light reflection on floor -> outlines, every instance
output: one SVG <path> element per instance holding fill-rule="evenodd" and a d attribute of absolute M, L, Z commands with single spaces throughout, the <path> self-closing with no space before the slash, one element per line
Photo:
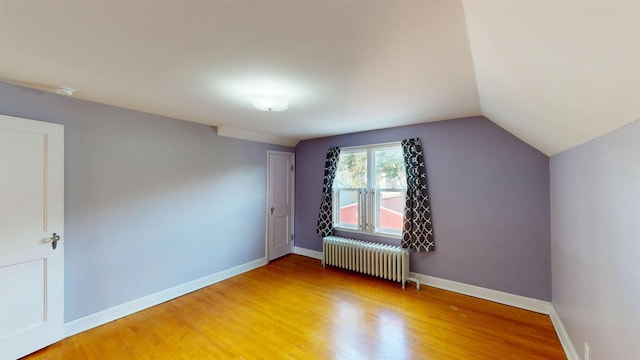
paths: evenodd
<path fill-rule="evenodd" d="M 333 323 L 332 337 L 335 348 L 333 352 L 335 359 L 408 359 L 404 320 L 400 314 L 386 309 L 372 309 L 368 311 L 360 306 L 349 301 L 341 301 L 336 307 L 337 316 Z M 377 328 L 377 333 L 360 331 L 360 329 L 369 329 Z M 368 336 L 376 336 L 376 339 L 366 338 Z"/>

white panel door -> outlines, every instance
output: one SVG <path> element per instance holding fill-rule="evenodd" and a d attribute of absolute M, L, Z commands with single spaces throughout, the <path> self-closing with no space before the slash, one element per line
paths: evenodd
<path fill-rule="evenodd" d="M 54 235 L 62 237 L 63 231 L 64 152 L 63 125 L 54 124 L 0 115 L 0 359 L 15 359 L 30 353 L 61 339 L 63 335 L 63 318 L 64 304 L 63 285 L 64 247 L 61 239 L 54 242 Z"/>
<path fill-rule="evenodd" d="M 267 201 L 268 205 L 267 244 L 268 259 L 271 260 L 285 255 L 291 253 L 293 245 L 293 214 L 294 174 L 294 153 L 274 152 L 268 151 L 268 180 L 267 184 L 268 192 Z"/>

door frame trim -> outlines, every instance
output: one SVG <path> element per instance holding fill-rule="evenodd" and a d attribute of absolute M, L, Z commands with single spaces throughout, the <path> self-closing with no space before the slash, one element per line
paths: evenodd
<path fill-rule="evenodd" d="M 291 177 L 291 188 L 289 189 L 291 197 L 291 227 L 290 231 L 293 236 L 293 240 L 291 242 L 291 248 L 290 253 L 293 253 L 295 238 L 295 171 L 296 167 L 295 162 L 295 152 L 268 150 L 267 149 L 266 164 L 265 212 L 265 256 L 268 262 L 269 260 L 269 223 L 270 183 L 270 155 L 290 155 L 292 158 L 292 164 L 294 168 L 290 175 Z"/>

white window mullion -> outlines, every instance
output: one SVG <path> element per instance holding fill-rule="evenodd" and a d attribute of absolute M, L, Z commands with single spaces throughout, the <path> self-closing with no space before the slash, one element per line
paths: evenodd
<path fill-rule="evenodd" d="M 380 231 L 380 204 L 381 190 L 380 188 L 376 188 L 373 197 L 373 213 L 375 229 L 376 232 Z"/>
<path fill-rule="evenodd" d="M 340 193 L 339 189 L 335 188 L 332 188 L 332 194 L 334 201 L 333 199 L 332 206 L 332 220 L 333 224 L 338 224 L 340 219 L 339 220 L 340 204 Z"/>
<path fill-rule="evenodd" d="M 376 175 L 375 173 L 376 169 L 373 149 L 369 148 L 368 150 L 367 148 L 367 187 L 370 189 L 375 188 L 376 184 Z"/>
<path fill-rule="evenodd" d="M 375 188 L 371 188 L 370 190 L 369 203 L 370 203 L 369 208 L 369 217 L 370 231 L 372 232 L 376 232 L 377 223 L 376 218 L 377 218 L 376 203 L 376 192 Z"/>
<path fill-rule="evenodd" d="M 374 207 L 375 201 L 373 201 L 373 196 L 374 190 L 376 183 L 376 173 L 375 175 L 376 168 L 375 163 L 374 152 L 372 148 L 367 148 L 367 189 L 368 187 L 367 196 L 367 202 L 368 200 L 367 209 L 367 221 L 368 225 L 367 230 L 369 232 L 375 232 L 375 222 Z"/>
<path fill-rule="evenodd" d="M 358 193 L 359 209 L 359 227 L 361 231 L 366 231 L 366 207 L 365 188 L 361 188 Z"/>

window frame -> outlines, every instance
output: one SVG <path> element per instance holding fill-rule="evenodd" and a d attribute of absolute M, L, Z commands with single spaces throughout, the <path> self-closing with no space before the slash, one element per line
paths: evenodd
<path fill-rule="evenodd" d="M 402 152 L 401 141 L 393 142 L 373 144 L 358 146 L 342 147 L 340 150 L 340 156 L 351 153 L 366 152 L 366 188 L 358 188 L 336 187 L 334 182 L 334 187 L 332 187 L 333 213 L 333 227 L 339 231 L 359 234 L 372 235 L 396 239 L 402 239 L 402 228 L 399 233 L 388 232 L 384 232 L 379 224 L 380 222 L 380 197 L 378 194 L 383 192 L 400 191 L 402 198 L 402 203 L 404 208 L 406 192 L 406 182 L 401 188 L 377 188 L 375 160 L 374 152 L 386 149 L 399 148 Z M 340 205 L 340 190 L 353 191 L 357 191 L 358 199 L 356 203 L 360 205 L 358 213 L 358 225 L 353 227 L 344 226 L 344 223 L 339 223 Z M 362 219 L 366 219 L 366 229 Z"/>

